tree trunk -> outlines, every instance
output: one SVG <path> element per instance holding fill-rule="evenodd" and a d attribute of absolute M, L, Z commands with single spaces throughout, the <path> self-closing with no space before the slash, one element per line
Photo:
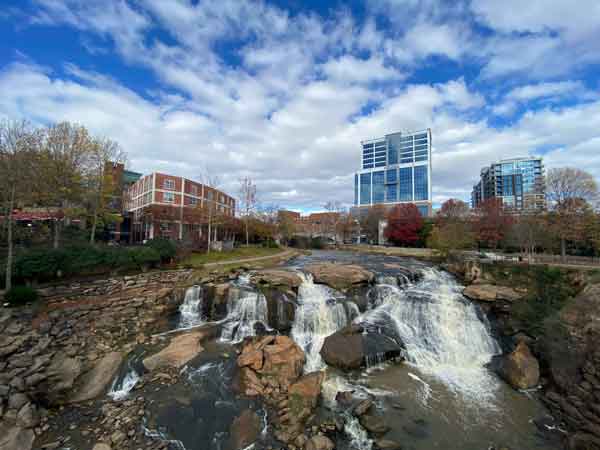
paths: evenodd
<path fill-rule="evenodd" d="M 54 222 L 54 233 L 53 246 L 54 250 L 59 248 L 60 234 L 60 222 L 57 218 Z"/>
<path fill-rule="evenodd" d="M 12 212 L 13 212 L 16 190 L 15 186 L 13 186 L 11 191 L 11 195 L 9 203 L 7 231 L 8 250 L 7 257 L 5 279 L 5 286 L 6 292 L 10 290 L 12 286 L 12 275 L 13 253 L 13 235 Z"/>
<path fill-rule="evenodd" d="M 211 229 L 212 215 L 209 211 L 208 224 L 207 244 L 207 254 L 209 254 L 211 249 L 210 250 L 211 244 Z"/>
<path fill-rule="evenodd" d="M 95 234 L 97 226 L 97 211 L 94 211 L 92 225 L 92 227 L 90 235 L 90 244 L 93 245 L 94 245 L 95 241 Z"/>
<path fill-rule="evenodd" d="M 248 219 L 248 215 L 246 215 L 245 226 L 246 242 L 246 246 L 249 246 L 249 228 Z"/>
<path fill-rule="evenodd" d="M 563 238 L 561 238 L 561 261 L 563 264 L 566 263 L 566 240 L 563 236 Z"/>

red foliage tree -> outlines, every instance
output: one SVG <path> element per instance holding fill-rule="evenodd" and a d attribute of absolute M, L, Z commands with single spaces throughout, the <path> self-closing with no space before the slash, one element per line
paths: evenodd
<path fill-rule="evenodd" d="M 413 246 L 420 240 L 419 232 L 423 227 L 424 224 L 423 219 L 417 207 L 413 204 L 400 204 L 393 208 L 388 217 L 388 224 L 385 233 L 387 239 L 396 245 L 401 246 Z"/>
<path fill-rule="evenodd" d="M 510 230 L 513 224 L 513 217 L 505 213 L 501 199 L 495 198 L 491 198 L 482 202 L 476 211 L 474 225 L 474 231 L 479 242 L 491 248 L 496 249 L 499 244 Z"/>

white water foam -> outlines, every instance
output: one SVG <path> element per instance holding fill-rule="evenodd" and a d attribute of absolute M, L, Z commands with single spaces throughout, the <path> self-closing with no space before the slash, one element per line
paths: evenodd
<path fill-rule="evenodd" d="M 115 401 L 119 401 L 123 400 L 128 397 L 129 394 L 135 386 L 139 380 L 140 376 L 135 369 L 131 368 L 130 369 L 123 378 L 124 379 L 120 380 L 116 377 L 107 395 Z"/>
<path fill-rule="evenodd" d="M 354 450 L 371 450 L 373 446 L 373 441 L 369 439 L 368 435 L 366 431 L 360 424 L 357 418 L 349 414 L 344 414 L 345 423 L 344 427 L 344 431 L 350 440 L 350 444 Z"/>
<path fill-rule="evenodd" d="M 478 316 L 476 308 L 462 296 L 460 286 L 447 274 L 432 268 L 423 269 L 423 278 L 419 283 L 410 285 L 403 290 L 388 284 L 379 287 L 379 298 L 373 308 L 355 321 L 386 329 L 397 334 L 406 346 L 406 354 L 407 360 L 425 374 L 432 375 L 444 382 L 451 390 L 478 403 L 493 403 L 494 393 L 498 385 L 496 378 L 490 374 L 484 366 L 491 360 L 492 356 L 500 352 L 500 347 L 491 335 L 484 320 Z"/>
<path fill-rule="evenodd" d="M 262 293 L 246 289 L 233 288 L 229 290 L 228 305 L 227 304 L 228 314 L 225 320 L 220 340 L 234 343 L 241 342 L 244 338 L 255 335 L 255 325 L 260 324 L 266 329 L 268 329 L 268 312 L 266 299 Z"/>
<path fill-rule="evenodd" d="M 299 288 L 298 297 L 298 306 L 296 310 L 295 318 L 292 328 L 291 335 L 295 342 L 304 350 L 306 356 L 305 373 L 324 369 L 325 365 L 319 353 L 323 345 L 325 338 L 348 324 L 348 317 L 344 303 L 337 301 L 338 293 L 325 285 L 315 284 L 311 275 L 299 273 L 303 280 Z"/>
<path fill-rule="evenodd" d="M 177 329 L 195 327 L 204 323 L 201 311 L 201 305 L 203 298 L 203 290 L 201 286 L 195 285 L 186 290 L 184 301 L 179 307 L 180 317 Z"/>

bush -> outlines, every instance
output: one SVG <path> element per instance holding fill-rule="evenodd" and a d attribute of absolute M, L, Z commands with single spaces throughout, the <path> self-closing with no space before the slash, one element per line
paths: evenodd
<path fill-rule="evenodd" d="M 144 247 L 140 247 L 129 249 L 129 254 L 132 260 L 138 268 L 144 270 L 159 263 L 161 259 L 160 255 L 158 251 L 150 247 L 142 246 Z"/>
<path fill-rule="evenodd" d="M 270 239 L 267 240 L 262 242 L 262 247 L 265 248 L 275 248 L 275 249 L 280 247 L 274 240 Z"/>
<path fill-rule="evenodd" d="M 13 286 L 5 295 L 5 300 L 11 305 L 22 305 L 28 303 L 35 302 L 38 298 L 38 294 L 36 290 L 30 287 L 26 286 Z"/>
<path fill-rule="evenodd" d="M 177 254 L 177 247 L 174 241 L 168 239 L 162 238 L 156 238 L 147 241 L 145 245 L 157 251 L 159 255 L 162 262 L 168 262 L 175 258 Z"/>

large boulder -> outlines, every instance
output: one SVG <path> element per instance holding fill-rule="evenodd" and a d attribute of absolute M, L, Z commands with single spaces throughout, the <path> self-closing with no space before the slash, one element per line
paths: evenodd
<path fill-rule="evenodd" d="M 180 368 L 190 361 L 202 351 L 201 341 L 207 336 L 207 332 L 203 330 L 198 330 L 176 336 L 171 341 L 168 346 L 159 352 L 144 359 L 143 364 L 147 370 L 152 371 L 162 368 Z"/>
<path fill-rule="evenodd" d="M 322 383 L 324 379 L 324 372 L 319 371 L 305 375 L 289 387 L 288 392 L 288 405 L 290 409 L 289 413 L 296 422 L 306 419 L 317 405 L 321 391 Z"/>
<path fill-rule="evenodd" d="M 485 302 L 504 301 L 513 302 L 522 299 L 524 295 L 509 287 L 490 284 L 473 284 L 464 289 L 463 294 L 470 299 Z"/>
<path fill-rule="evenodd" d="M 280 269 L 266 269 L 254 273 L 251 278 L 252 282 L 256 284 L 261 284 L 278 287 L 285 287 L 289 289 L 297 289 L 302 282 L 301 277 L 293 271 Z"/>
<path fill-rule="evenodd" d="M 240 450 L 246 448 L 257 440 L 261 431 L 261 420 L 257 414 L 253 411 L 248 409 L 235 418 L 230 428 L 230 435 L 229 450 Z"/>
<path fill-rule="evenodd" d="M 570 334 L 583 340 L 587 336 L 596 334 L 600 334 L 600 284 L 592 284 L 587 286 L 577 297 L 567 303 L 560 313 L 560 317 L 562 321 L 567 327 Z"/>
<path fill-rule="evenodd" d="M 325 284 L 337 290 L 344 291 L 354 287 L 370 283 L 374 280 L 374 274 L 361 266 L 355 265 L 328 263 L 320 263 L 307 266 L 304 269 L 313 276 L 314 282 L 318 283 Z"/>
<path fill-rule="evenodd" d="M 44 382 L 43 386 L 39 386 L 40 392 L 38 397 L 43 397 L 45 401 L 52 405 L 64 402 L 67 397 L 71 395 L 76 380 L 82 372 L 83 366 L 79 358 L 69 357 L 65 352 L 60 352 L 55 354 L 46 372 L 47 378 Z"/>
<path fill-rule="evenodd" d="M 516 389 L 528 389 L 538 386 L 540 374 L 539 364 L 537 360 L 531 353 L 528 347 L 524 342 L 520 342 L 516 347 L 514 351 L 507 355 L 499 357 L 496 361 L 496 369 L 500 376 L 507 381 L 510 385 Z"/>
<path fill-rule="evenodd" d="M 107 386 L 114 378 L 123 360 L 123 355 L 119 352 L 112 352 L 107 354 L 101 359 L 86 373 L 82 377 L 78 388 L 74 390 L 68 401 L 73 403 L 77 402 L 81 402 L 93 399 L 101 395 Z"/>
<path fill-rule="evenodd" d="M 403 349 L 399 344 L 389 337 L 382 334 L 367 332 L 365 334 L 365 328 L 361 325 L 353 324 L 339 330 L 325 339 L 322 347 L 320 353 L 324 361 L 330 365 L 345 370 L 354 370 L 387 360 L 401 357 Z"/>
<path fill-rule="evenodd" d="M 31 429 L 23 429 L 15 426 L 11 426 L 6 422 L 0 420 L 0 450 L 29 450 L 32 448 L 35 437 L 34 431 Z"/>
<path fill-rule="evenodd" d="M 307 441 L 306 446 L 305 445 L 306 450 L 333 450 L 335 447 L 334 443 L 327 437 L 322 435 L 316 435 Z"/>

